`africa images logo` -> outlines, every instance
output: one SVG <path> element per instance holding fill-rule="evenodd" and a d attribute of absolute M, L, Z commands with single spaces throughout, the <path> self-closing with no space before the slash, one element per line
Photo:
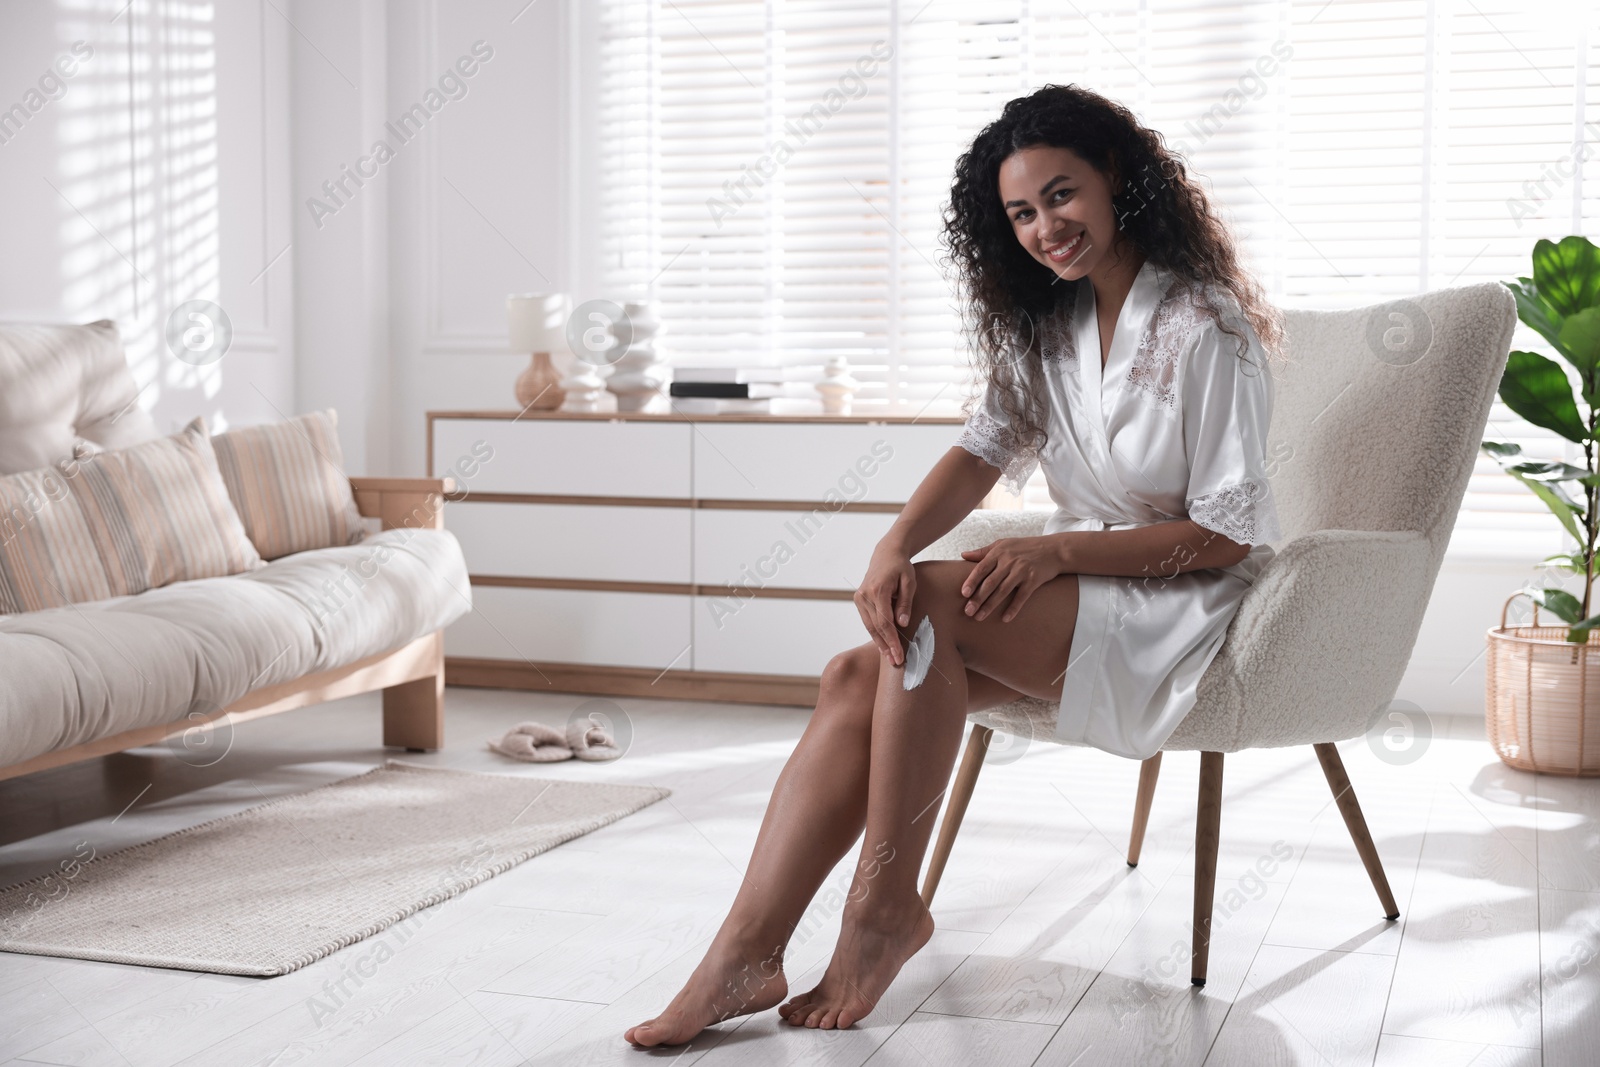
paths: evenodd
<path fill-rule="evenodd" d="M 398 147 L 406 145 L 419 136 L 427 123 L 451 101 L 464 99 L 469 93 L 469 82 L 494 55 L 494 49 L 483 40 L 473 42 L 470 56 L 464 55 L 437 77 L 437 87 L 429 86 L 420 100 L 383 127 L 390 138 L 376 140 L 367 153 L 356 160 L 354 166 L 341 163 L 338 176 L 322 183 L 321 190 L 326 199 L 311 197 L 305 202 L 319 231 L 326 217 L 335 215 L 352 201 L 366 182 L 377 177 L 381 168 L 396 156 Z"/>

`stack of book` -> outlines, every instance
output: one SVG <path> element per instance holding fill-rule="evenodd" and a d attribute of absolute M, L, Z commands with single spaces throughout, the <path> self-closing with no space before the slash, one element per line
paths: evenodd
<path fill-rule="evenodd" d="M 784 371 L 780 368 L 696 367 L 675 367 L 669 389 L 670 402 L 673 410 L 686 414 L 772 413 L 772 399 L 794 395 L 794 390 L 786 386 Z"/>

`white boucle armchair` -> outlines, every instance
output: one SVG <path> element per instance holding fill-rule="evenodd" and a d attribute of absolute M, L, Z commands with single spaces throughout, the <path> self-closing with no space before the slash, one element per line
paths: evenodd
<path fill-rule="evenodd" d="M 1275 370 L 1276 398 L 1268 448 L 1270 477 L 1284 534 L 1276 555 L 1241 602 L 1221 649 L 1199 684 L 1197 704 L 1162 748 L 1202 752 L 1196 844 L 1192 982 L 1205 983 L 1220 823 L 1223 754 L 1251 748 L 1312 744 L 1389 920 L 1399 913 L 1334 742 L 1366 734 L 1392 700 L 1406 666 L 1455 521 L 1507 356 L 1516 316 L 1513 296 L 1497 283 L 1430 292 L 1415 298 L 1344 312 L 1285 312 L 1287 362 Z M 994 730 L 1043 741 L 1055 741 L 1057 702 L 1027 698 L 969 716 L 973 726 L 925 877 L 923 900 L 933 899 Z M 948 560 L 1002 537 L 1038 535 L 1049 512 L 978 511 L 917 557 Z M 1162 757 L 1160 752 L 1142 763 L 1127 863 L 1136 866 Z"/>

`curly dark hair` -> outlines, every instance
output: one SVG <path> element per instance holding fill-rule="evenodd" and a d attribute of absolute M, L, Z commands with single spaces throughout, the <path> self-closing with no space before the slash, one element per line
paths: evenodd
<path fill-rule="evenodd" d="M 1238 340 L 1241 359 L 1250 347 L 1245 332 L 1222 315 L 1229 295 L 1267 354 L 1278 354 L 1282 339 L 1281 321 L 1256 280 L 1241 266 L 1230 232 L 1179 155 L 1168 149 L 1160 133 L 1141 124 L 1128 108 L 1077 85 L 1048 85 L 1006 104 L 1000 117 L 984 128 L 956 163 L 950 202 L 945 208 L 943 239 L 948 259 L 957 272 L 965 325 L 974 338 L 973 358 L 983 381 L 1000 392 L 996 398 L 1011 424 L 1017 448 L 1035 451 L 1046 442 L 1044 401 L 1034 384 L 1042 369 L 1039 330 L 1035 329 L 1077 285 L 1055 288 L 1058 276 L 1022 248 L 998 193 L 998 174 L 1003 161 L 1019 149 L 1042 145 L 1069 149 L 1106 175 L 1121 179 L 1112 203 L 1122 234 L 1145 259 L 1172 272 L 1188 289 L 1195 306 Z M 970 414 L 976 397 L 968 397 L 965 410 Z"/>

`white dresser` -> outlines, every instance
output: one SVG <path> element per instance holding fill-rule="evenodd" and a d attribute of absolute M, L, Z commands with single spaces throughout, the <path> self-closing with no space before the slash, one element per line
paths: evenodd
<path fill-rule="evenodd" d="M 459 489 L 446 510 L 446 525 L 461 541 L 473 582 L 475 610 L 446 630 L 447 678 L 451 684 L 811 705 L 823 665 L 840 650 L 867 640 L 851 598 L 874 546 L 918 483 L 958 437 L 962 420 L 947 416 L 704 416 L 691 421 L 677 414 L 429 412 L 429 475 L 455 477 Z"/>

